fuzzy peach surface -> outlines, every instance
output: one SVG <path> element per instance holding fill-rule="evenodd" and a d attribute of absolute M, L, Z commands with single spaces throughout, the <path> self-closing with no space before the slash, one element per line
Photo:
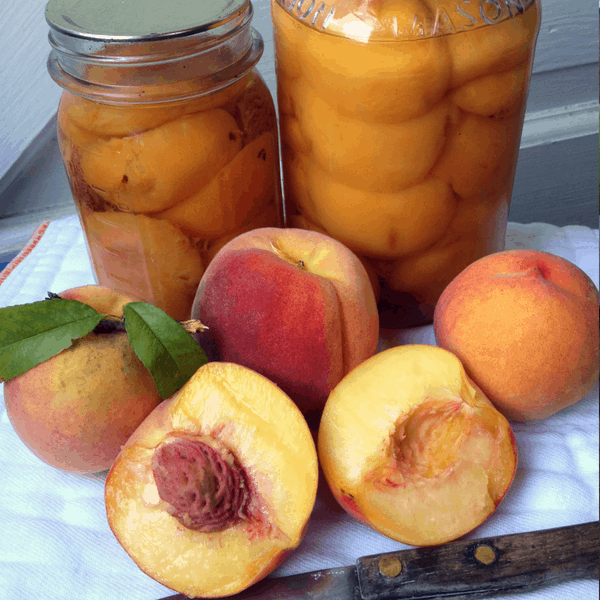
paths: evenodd
<path fill-rule="evenodd" d="M 37 457 L 56 468 L 76 472 L 97 472 L 110 468 L 121 447 L 144 419 L 162 401 L 150 373 L 133 351 L 126 333 L 98 334 L 92 332 L 59 353 L 19 376 L 7 381 L 4 385 L 6 412 L 13 426 L 23 441 Z M 90 285 L 69 289 L 59 294 L 66 300 L 77 300 L 95 308 L 99 313 L 122 317 L 124 305 L 132 299 L 118 294 L 106 287 Z"/>
<path fill-rule="evenodd" d="M 542 419 L 579 401 L 597 385 L 599 372 L 599 297 L 597 287 L 588 275 L 571 262 L 549 253 L 522 249 L 496 253 L 476 261 L 459 274 L 443 292 L 435 310 L 434 327 L 437 343 L 459 356 L 469 374 L 498 408 L 510 419 L 525 421 Z"/>
<path fill-rule="evenodd" d="M 238 363 L 260 372 L 282 388 L 305 411 L 320 411 L 330 392 L 343 376 L 375 352 L 379 326 L 374 294 L 368 274 L 357 256 L 346 247 L 330 237 L 314 231 L 265 227 L 242 234 L 221 248 L 205 272 L 198 287 L 192 310 L 192 318 L 198 318 L 208 326 L 216 342 L 221 360 Z"/>

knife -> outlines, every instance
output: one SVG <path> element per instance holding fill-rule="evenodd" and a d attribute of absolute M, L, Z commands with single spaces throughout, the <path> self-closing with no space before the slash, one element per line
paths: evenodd
<path fill-rule="evenodd" d="M 435 599 L 470 600 L 480 598 L 490 598 L 502 594 L 528 591 L 548 585 L 583 578 L 599 578 L 600 527 L 599 521 L 526 533 L 506 535 L 475 540 L 461 540 L 438 546 L 425 547 L 358 558 L 355 566 L 328 569 L 278 578 L 264 579 L 243 592 L 229 597 L 229 600 L 423 600 Z M 160 600 L 185 600 L 186 596 L 175 594 Z"/>

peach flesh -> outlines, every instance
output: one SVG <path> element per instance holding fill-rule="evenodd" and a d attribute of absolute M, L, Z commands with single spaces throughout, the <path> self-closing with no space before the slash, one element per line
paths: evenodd
<path fill-rule="evenodd" d="M 191 597 L 215 598 L 236 594 L 269 574 L 302 540 L 316 496 L 318 473 L 316 449 L 309 429 L 297 407 L 277 386 L 257 373 L 239 365 L 220 362 L 202 366 L 183 388 L 153 411 L 128 440 L 107 477 L 105 495 L 108 522 L 116 538 L 142 571 L 169 588 Z"/>
<path fill-rule="evenodd" d="M 100 139 L 92 146 L 84 148 L 81 159 L 81 168 L 85 181 L 106 200 L 125 212 L 155 213 L 167 209 L 188 196 L 193 189 L 200 190 L 206 183 L 241 150 L 241 134 L 233 117 L 220 108 L 183 117 L 137 135 L 120 138 Z"/>
<path fill-rule="evenodd" d="M 443 349 L 432 346 L 412 345 L 387 350 L 366 361 L 342 380 L 332 393 L 324 409 L 318 439 L 319 459 L 329 486 L 341 506 L 354 518 L 391 538 L 408 544 L 423 546 L 445 543 L 468 533 L 491 515 L 510 487 L 516 468 L 516 444 L 508 422 L 491 404 L 467 376 L 457 358 Z"/>
<path fill-rule="evenodd" d="M 140 214 L 136 215 L 115 211 L 89 212 L 84 221 L 87 238 L 98 281 L 119 293 L 128 295 L 136 299 L 151 303 L 163 310 L 176 320 L 186 320 L 189 316 L 190 307 L 198 284 L 204 271 L 204 267 L 199 251 L 193 242 L 173 224 L 160 219 Z"/>

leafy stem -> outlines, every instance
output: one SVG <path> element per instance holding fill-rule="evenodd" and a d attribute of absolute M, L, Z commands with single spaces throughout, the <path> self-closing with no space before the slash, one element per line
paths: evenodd
<path fill-rule="evenodd" d="M 119 317 L 112 315 L 103 315 L 103 316 L 99 323 L 92 331 L 94 334 L 109 334 L 122 332 L 126 332 L 126 327 L 124 317 Z M 185 331 L 191 334 L 200 333 L 208 330 L 208 327 L 199 320 L 190 319 L 192 320 L 178 321 Z M 62 299 L 60 295 L 49 291 L 45 300 Z"/>
<path fill-rule="evenodd" d="M 106 334 L 125 332 L 135 353 L 150 372 L 162 398 L 166 398 L 182 387 L 198 368 L 208 361 L 207 355 L 199 344 L 194 334 L 206 331 L 207 327 L 197 320 L 177 321 L 155 306 L 142 302 L 130 302 L 124 306 L 124 317 L 119 317 L 100 313 L 90 306 L 78 301 L 62 299 L 60 295 L 49 292 L 45 300 L 22 305 L 0 308 L 0 382 L 14 378 L 69 348 L 79 339 L 91 333 Z"/>

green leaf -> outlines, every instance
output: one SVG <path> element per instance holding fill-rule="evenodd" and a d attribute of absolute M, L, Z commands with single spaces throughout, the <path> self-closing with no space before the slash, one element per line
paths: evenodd
<path fill-rule="evenodd" d="M 192 338 L 180 324 L 156 306 L 141 302 L 132 302 L 124 306 L 125 326 L 130 343 L 134 351 L 152 375 L 160 395 L 165 399 L 181 388 L 202 365 L 208 362 L 205 352 Z"/>
<path fill-rule="evenodd" d="M 104 316 L 91 307 L 76 300 L 66 300 L 57 298 L 32 303 L 2 308 L 0 310 L 0 381 L 11 379 L 22 374 L 72 345 L 73 341 L 90 333 Z"/>

